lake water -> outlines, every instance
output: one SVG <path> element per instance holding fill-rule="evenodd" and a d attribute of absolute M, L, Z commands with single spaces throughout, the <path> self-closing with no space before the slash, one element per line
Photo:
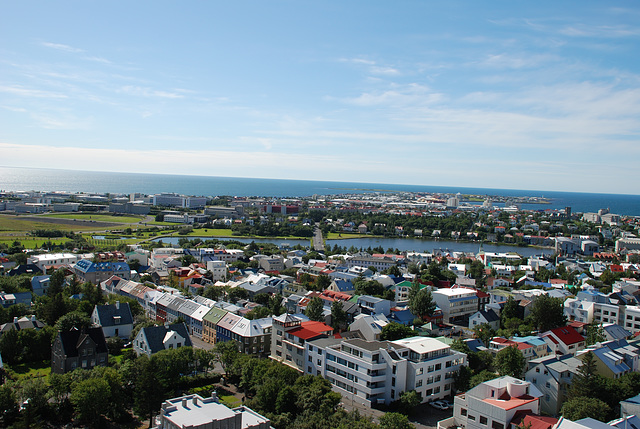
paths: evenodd
<path fill-rule="evenodd" d="M 389 248 L 405 251 L 413 251 L 430 253 L 434 250 L 444 250 L 471 253 L 477 254 L 480 249 L 480 243 L 463 242 L 450 240 L 426 240 L 407 238 L 352 238 L 354 239 L 326 240 L 326 247 L 337 245 L 348 248 L 352 246 L 364 249 L 381 246 L 385 251 Z M 550 255 L 554 254 L 554 249 L 546 248 L 522 247 L 483 243 L 483 251 L 500 253 L 507 252 L 515 252 L 525 257 L 544 255 Z M 258 243 L 271 243 L 280 246 L 287 244 L 291 246 L 299 245 L 310 247 L 310 240 L 282 239 L 271 239 L 237 238 L 232 237 L 224 238 L 220 237 L 219 240 L 233 240 L 248 244 L 254 241 Z M 154 241 L 162 240 L 164 244 L 178 245 L 179 237 L 156 238 Z M 213 237 L 189 237 L 189 239 L 209 240 Z"/>

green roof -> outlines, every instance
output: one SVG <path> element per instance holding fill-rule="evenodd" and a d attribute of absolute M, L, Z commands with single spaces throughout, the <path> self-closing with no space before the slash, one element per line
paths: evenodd
<path fill-rule="evenodd" d="M 209 312 L 203 317 L 203 321 L 206 321 L 211 323 L 215 325 L 219 321 L 227 314 L 227 311 L 216 307 L 212 308 L 211 308 Z"/>

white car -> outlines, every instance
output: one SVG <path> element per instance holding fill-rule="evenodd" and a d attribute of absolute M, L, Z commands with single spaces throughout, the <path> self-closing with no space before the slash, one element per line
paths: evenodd
<path fill-rule="evenodd" d="M 435 408 L 441 410 L 446 410 L 450 407 L 447 404 L 442 401 L 438 400 L 438 401 L 431 402 L 430 405 Z"/>

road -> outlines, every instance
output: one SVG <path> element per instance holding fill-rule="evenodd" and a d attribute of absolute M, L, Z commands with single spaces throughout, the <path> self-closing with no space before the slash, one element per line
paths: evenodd
<path fill-rule="evenodd" d="M 324 240 L 322 234 L 322 232 L 317 223 L 314 230 L 313 243 L 313 250 L 324 252 L 325 248 L 324 247 Z"/>

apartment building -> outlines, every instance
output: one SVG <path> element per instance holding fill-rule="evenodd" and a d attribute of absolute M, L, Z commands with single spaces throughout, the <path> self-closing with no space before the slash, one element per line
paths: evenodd
<path fill-rule="evenodd" d="M 327 338 L 333 334 L 333 328 L 321 322 L 309 321 L 304 316 L 300 317 L 286 313 L 277 317 L 273 317 L 273 327 L 272 332 L 270 358 L 281 362 L 304 373 L 305 357 L 305 346 L 308 341 L 319 338 Z"/>
<path fill-rule="evenodd" d="M 454 374 L 463 366 L 467 365 L 465 354 L 453 350 L 447 345 L 433 338 L 423 337 L 414 337 L 396 341 L 367 341 L 360 339 L 335 339 L 325 338 L 308 341 L 306 350 L 305 373 L 319 375 L 330 381 L 334 390 L 359 403 L 369 406 L 376 404 L 388 404 L 398 399 L 402 392 L 415 390 L 422 395 L 423 402 L 429 402 L 451 394 Z"/>
<path fill-rule="evenodd" d="M 431 293 L 437 305 L 443 311 L 443 318 L 445 322 L 460 321 L 467 319 L 478 310 L 478 297 L 475 289 L 454 286 L 450 288 L 439 288 Z"/>

